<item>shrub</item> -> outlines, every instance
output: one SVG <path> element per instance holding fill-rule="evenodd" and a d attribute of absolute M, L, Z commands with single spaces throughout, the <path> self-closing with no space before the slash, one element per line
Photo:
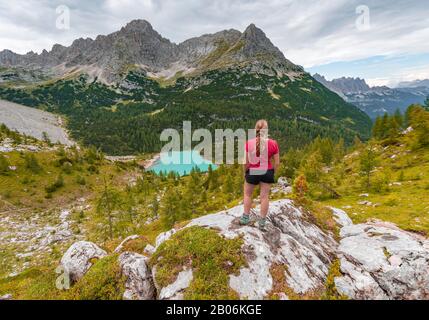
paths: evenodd
<path fill-rule="evenodd" d="M 86 179 L 83 177 L 79 175 L 76 178 L 76 183 L 83 186 L 86 185 Z"/>
<path fill-rule="evenodd" d="M 9 167 L 10 165 L 8 160 L 5 156 L 0 154 L 0 174 L 5 174 L 9 171 Z"/>
<path fill-rule="evenodd" d="M 64 162 L 62 166 L 62 171 L 67 174 L 71 174 L 73 167 L 72 163 L 70 162 Z"/>
<path fill-rule="evenodd" d="M 308 184 L 305 175 L 301 174 L 296 178 L 294 182 L 293 187 L 294 192 L 298 199 L 304 199 L 309 190 L 308 188 Z"/>
<path fill-rule="evenodd" d="M 52 193 L 56 191 L 64 186 L 64 180 L 61 174 L 57 177 L 57 178 L 55 182 L 52 184 L 46 187 L 45 190 L 48 194 Z"/>
<path fill-rule="evenodd" d="M 37 159 L 34 154 L 30 153 L 28 153 L 24 155 L 25 167 L 33 173 L 35 173 L 36 174 L 41 172 L 42 170 L 42 168 L 39 163 Z"/>
<path fill-rule="evenodd" d="M 121 274 L 117 255 L 113 255 L 97 261 L 95 263 L 84 277 L 75 284 L 65 295 L 66 299 L 71 300 L 122 300 L 122 296 L 125 289 L 125 279 Z"/>

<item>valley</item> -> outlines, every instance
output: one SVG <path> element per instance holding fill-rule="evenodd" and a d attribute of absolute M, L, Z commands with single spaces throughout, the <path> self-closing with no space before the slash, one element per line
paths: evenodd
<path fill-rule="evenodd" d="M 164 38 L 145 20 L 134 20 L 116 32 L 91 39 L 77 39 L 68 47 L 57 44 L 49 51 L 20 55 L 7 50 L 0 52 L 0 234 L 0 299 L 46 300 L 255 299 L 291 300 L 396 299 L 429 299 L 429 107 L 425 89 L 370 88 L 364 80 L 346 79 L 330 82 L 310 74 L 287 59 L 259 28 L 252 23 L 242 32 L 232 29 L 189 39 L 178 45 Z M 256 228 L 260 203 L 259 196 L 253 201 L 249 226 L 240 226 L 239 221 L 243 211 L 243 167 L 238 164 L 168 170 L 154 160 L 163 146 L 159 136 L 164 129 L 177 129 L 182 135 L 183 121 L 192 121 L 192 129 L 252 129 L 258 119 L 268 119 L 270 136 L 278 141 L 282 154 L 271 196 L 271 209 L 265 233 Z M 70 287 L 59 287 L 57 282 L 63 278 L 71 281 Z"/>

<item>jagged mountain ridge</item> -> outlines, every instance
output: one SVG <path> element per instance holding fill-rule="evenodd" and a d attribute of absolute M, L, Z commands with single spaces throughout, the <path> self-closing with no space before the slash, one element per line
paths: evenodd
<path fill-rule="evenodd" d="M 184 74 L 201 72 L 235 65 L 251 63 L 252 69 L 256 67 L 258 72 L 267 72 L 266 68 L 256 66 L 267 65 L 272 67 L 271 73 L 284 74 L 288 72 L 302 72 L 302 68 L 295 65 L 286 59 L 283 54 L 266 36 L 264 32 L 252 24 L 242 33 L 233 29 L 190 39 L 178 44 L 173 43 L 169 40 L 164 38 L 145 20 L 133 20 L 119 31 L 106 35 L 99 35 L 95 40 L 88 38 L 75 40 L 69 48 L 58 44 L 54 45 L 50 52 L 44 50 L 41 54 L 29 53 L 25 55 L 20 55 L 8 50 L 0 51 L 0 64 L 4 67 L 23 67 L 37 69 L 44 69 L 51 72 L 55 75 L 62 75 L 77 71 L 84 71 L 97 77 L 109 83 L 116 82 L 131 68 L 140 68 L 156 77 L 172 77 L 178 73 Z"/>
<path fill-rule="evenodd" d="M 429 87 L 422 86 L 414 87 L 410 86 L 406 87 L 391 88 L 384 86 L 370 87 L 364 79 L 356 78 L 347 78 L 343 77 L 329 81 L 323 76 L 316 73 L 313 77 L 327 88 L 341 96 L 346 101 L 356 106 L 368 114 L 373 119 L 387 112 L 391 114 L 398 110 L 404 112 L 409 105 L 417 103 L 422 105 L 429 95 Z"/>

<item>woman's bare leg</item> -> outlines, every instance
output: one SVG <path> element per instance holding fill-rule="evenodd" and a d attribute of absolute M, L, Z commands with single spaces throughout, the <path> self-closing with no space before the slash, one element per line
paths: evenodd
<path fill-rule="evenodd" d="M 253 193 L 255 186 L 245 182 L 244 187 L 244 214 L 246 215 L 250 215 L 250 211 L 252 206 L 252 199 Z"/>
<path fill-rule="evenodd" d="M 260 185 L 260 198 L 261 206 L 260 213 L 262 218 L 266 218 L 269 208 L 269 198 L 271 187 L 271 185 L 270 184 L 262 183 Z"/>

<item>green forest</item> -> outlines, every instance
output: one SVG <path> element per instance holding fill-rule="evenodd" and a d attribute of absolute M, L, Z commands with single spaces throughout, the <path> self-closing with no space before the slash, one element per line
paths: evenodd
<path fill-rule="evenodd" d="M 193 128 L 224 129 L 252 129 L 256 120 L 263 118 L 270 119 L 270 133 L 284 149 L 301 146 L 310 142 L 317 137 L 329 137 L 336 141 L 343 139 L 347 145 L 351 144 L 356 136 L 365 141 L 370 136 L 371 120 L 359 109 L 343 101 L 339 96 L 325 88 L 307 74 L 298 79 L 249 74 L 239 69 L 232 69 L 224 71 L 212 71 L 193 78 L 180 77 L 174 84 L 164 85 L 152 80 L 142 73 L 130 72 L 122 82 L 113 87 L 108 86 L 96 81 L 89 82 L 88 77 L 82 75 L 73 79 L 66 79 L 23 88 L 0 86 L 0 98 L 25 105 L 65 115 L 73 138 L 87 146 L 95 146 L 110 155 L 122 155 L 158 152 L 162 146 L 159 137 L 163 129 L 170 128 L 181 129 L 184 121 L 192 121 Z"/>

